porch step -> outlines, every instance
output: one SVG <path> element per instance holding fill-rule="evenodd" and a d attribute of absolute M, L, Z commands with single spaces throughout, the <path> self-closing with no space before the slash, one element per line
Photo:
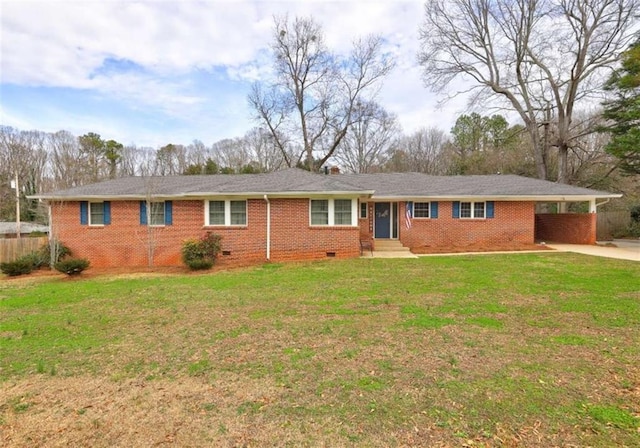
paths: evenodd
<path fill-rule="evenodd" d="M 374 244 L 376 252 L 410 252 L 409 248 L 403 246 L 399 240 L 383 239 L 375 239 Z"/>

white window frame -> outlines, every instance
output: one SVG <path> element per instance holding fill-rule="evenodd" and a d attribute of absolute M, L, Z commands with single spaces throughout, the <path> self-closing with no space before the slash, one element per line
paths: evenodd
<path fill-rule="evenodd" d="M 88 203 L 87 212 L 88 217 L 87 221 L 89 226 L 99 227 L 103 227 L 105 225 L 104 222 L 104 202 L 90 202 Z M 102 223 L 93 223 L 92 216 L 92 208 L 94 205 L 98 205 L 101 207 L 102 211 Z"/>
<path fill-rule="evenodd" d="M 204 210 L 205 208 L 204 218 L 205 226 L 210 227 L 248 227 L 248 199 L 205 199 Z M 219 202 L 224 202 L 224 224 L 214 224 L 210 223 L 210 201 Z M 231 202 L 245 202 L 245 223 L 241 224 L 231 224 Z"/>
<path fill-rule="evenodd" d="M 364 202 L 360 202 L 359 219 L 367 219 L 368 217 L 368 203 Z M 364 216 L 362 213 L 363 209 L 364 211 Z"/>
<path fill-rule="evenodd" d="M 341 198 L 313 198 L 309 200 L 308 212 L 309 216 L 309 225 L 315 227 L 354 227 L 358 226 L 358 215 L 359 217 L 358 203 L 357 199 L 347 198 Z M 328 201 L 328 224 L 312 224 L 311 201 L 315 201 L 317 200 Z M 335 224 L 335 200 L 347 200 L 351 201 L 351 224 Z"/>
<path fill-rule="evenodd" d="M 476 201 L 472 202 L 468 201 L 460 201 L 459 210 L 459 219 L 486 219 L 487 210 L 486 201 Z M 470 216 L 462 217 L 462 204 L 470 204 Z M 483 216 L 476 216 L 476 204 L 483 204 Z"/>
<path fill-rule="evenodd" d="M 430 219 L 431 217 L 431 203 L 429 202 L 414 202 L 413 205 L 412 214 L 412 218 L 417 219 Z M 426 204 L 426 208 L 427 216 L 418 216 L 416 215 L 417 205 L 420 204 Z"/>

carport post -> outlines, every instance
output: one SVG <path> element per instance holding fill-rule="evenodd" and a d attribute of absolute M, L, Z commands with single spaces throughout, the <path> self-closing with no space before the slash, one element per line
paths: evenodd
<path fill-rule="evenodd" d="M 591 198 L 589 202 L 589 212 L 592 213 L 597 213 L 596 199 L 595 198 Z"/>

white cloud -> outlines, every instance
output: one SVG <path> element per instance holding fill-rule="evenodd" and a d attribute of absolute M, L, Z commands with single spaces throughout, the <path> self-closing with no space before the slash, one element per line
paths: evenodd
<path fill-rule="evenodd" d="M 70 89 L 78 94 L 68 101 L 68 110 L 50 111 L 50 115 L 32 116 L 24 120 L 40 127 L 39 120 L 66 128 L 63 119 L 86 126 L 86 132 L 103 128 L 123 136 L 123 141 L 150 141 L 178 134 L 188 143 L 194 138 L 205 140 L 241 135 L 252 126 L 246 98 L 251 82 L 263 79 L 272 71 L 269 53 L 274 15 L 311 15 L 323 26 L 327 43 L 334 50 L 347 53 L 355 37 L 375 33 L 382 34 L 389 48 L 398 57 L 398 67 L 387 81 L 380 95 L 380 102 L 398 115 L 406 131 L 410 132 L 422 126 L 447 123 L 446 113 L 435 110 L 435 98 L 423 87 L 416 59 L 418 44 L 418 29 L 422 16 L 422 0 L 400 1 L 221 1 L 129 1 L 28 0 L 3 2 L 0 12 L 1 89 L 16 86 L 21 88 Z M 157 120 L 149 119 L 147 126 L 134 128 L 130 120 L 120 117 L 94 117 L 83 115 L 77 98 L 82 92 L 91 97 L 100 97 L 121 103 L 123 108 L 149 116 L 159 113 Z M 3 104 L 2 122 L 11 119 L 20 123 L 20 103 Z M 54 107 L 44 95 L 38 98 L 44 111 Z M 153 121 L 162 122 L 164 126 L 153 127 Z M 175 128 L 167 130 L 168 122 Z"/>

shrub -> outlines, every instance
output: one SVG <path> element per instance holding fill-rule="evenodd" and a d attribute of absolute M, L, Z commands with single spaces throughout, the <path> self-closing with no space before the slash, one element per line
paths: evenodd
<path fill-rule="evenodd" d="M 89 260 L 85 259 L 73 258 L 68 259 L 64 260 L 58 262 L 54 265 L 55 269 L 60 272 L 69 275 L 75 275 L 79 274 L 84 270 L 88 268 L 90 264 Z"/>
<path fill-rule="evenodd" d="M 636 205 L 632 207 L 631 206 L 630 213 L 631 219 L 633 223 L 640 223 L 640 205 Z"/>
<path fill-rule="evenodd" d="M 0 270 L 5 274 L 9 276 L 16 276 L 28 274 L 32 272 L 33 268 L 33 259 L 31 254 L 19 258 L 11 262 L 6 262 L 0 263 Z"/>
<path fill-rule="evenodd" d="M 221 249 L 221 236 L 208 232 L 198 240 L 189 240 L 184 242 L 182 249 L 182 258 L 184 263 L 192 270 L 199 270 L 208 269 L 212 267 Z"/>

